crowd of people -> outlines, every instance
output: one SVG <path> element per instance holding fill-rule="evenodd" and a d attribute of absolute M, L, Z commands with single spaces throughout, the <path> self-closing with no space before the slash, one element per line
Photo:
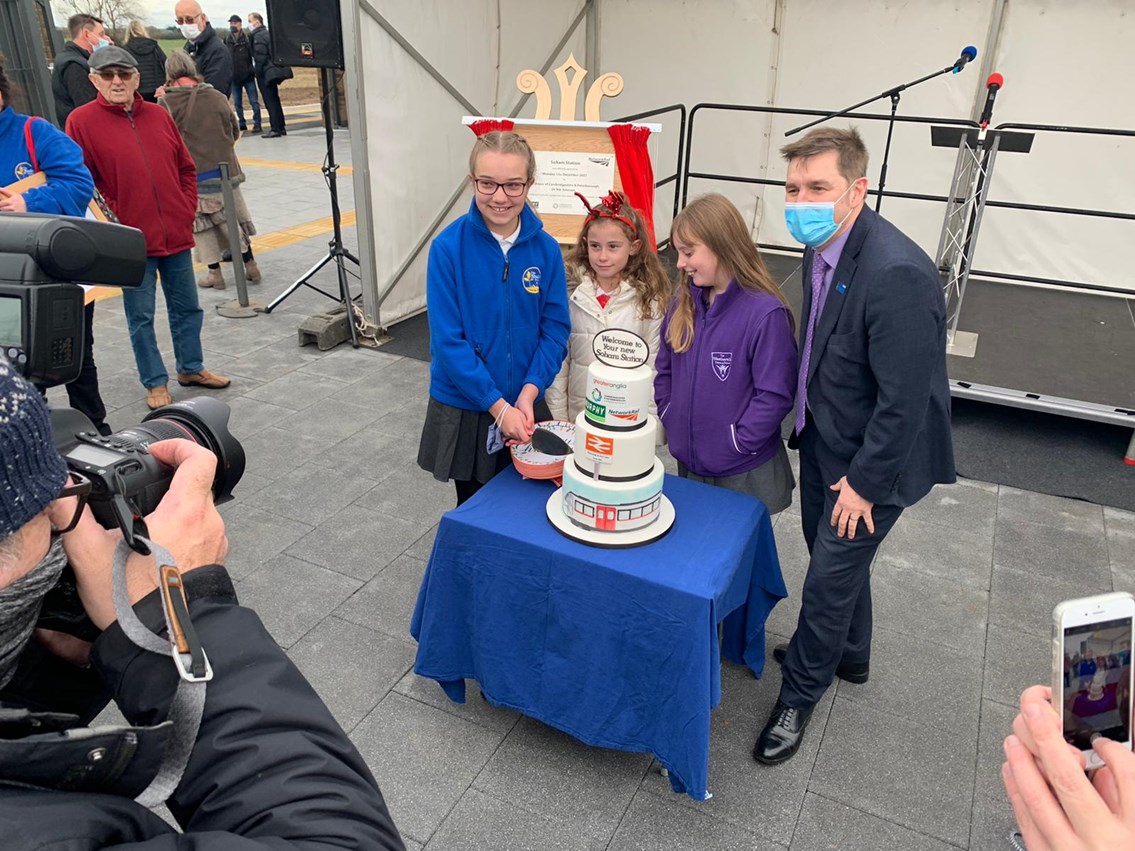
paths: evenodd
<path fill-rule="evenodd" d="M 469 156 L 470 208 L 432 242 L 426 276 L 432 366 L 417 464 L 441 481 L 453 481 L 459 506 L 511 463 L 507 446 L 530 441 L 538 421 L 574 417 L 582 407 L 591 338 L 602 328 L 628 328 L 648 342 L 655 374 L 653 406 L 681 476 L 752 495 L 774 512 L 787 508 L 796 485 L 787 450 L 798 449 L 802 532 L 810 557 L 795 634 L 772 652 L 783 673 L 779 696 L 752 749 L 755 761 L 774 766 L 796 755 L 815 706 L 837 678 L 860 684 L 869 679 L 872 635 L 871 562 L 900 515 L 938 484 L 955 481 L 946 372 L 944 298 L 934 263 L 913 241 L 866 205 L 868 151 L 856 130 L 821 128 L 786 146 L 786 225 L 804 249 L 802 315 L 795 317 L 730 200 L 713 194 L 693 200 L 671 223 L 679 281 L 667 279 L 640 213 L 619 192 L 590 203 L 577 242 L 566 258 L 526 200 L 536 178 L 534 155 L 525 138 L 507 129 L 480 133 Z M 269 117 L 268 137 L 286 134 L 277 89 L 284 71 L 271 63 L 264 20 L 253 12 L 219 37 L 196 1 L 182 0 L 174 10 L 187 47 L 166 56 L 141 28 L 120 48 L 92 15 L 75 15 L 52 78 L 61 130 L 11 110 L 8 83 L 0 69 L 0 170 L 6 183 L 42 170 L 44 186 L 0 198 L 0 209 L 80 216 L 93 198 L 146 237 L 147 265 L 143 286 L 123 291 L 123 303 L 138 371 L 151 409 L 170 404 L 169 378 L 154 335 L 155 291 L 160 279 L 169 315 L 179 385 L 221 388 L 230 383 L 204 366 L 197 287 L 224 287 L 219 261 L 225 248 L 242 253 L 251 280 L 260 279 L 248 238 L 256 231 L 238 189 L 235 211 L 219 203 L 219 163 L 229 162 L 236 182 L 244 178 L 235 153 L 248 96 L 254 133 L 262 129 L 258 89 Z M 215 675 L 192 760 L 168 805 L 185 832 L 251 838 L 267 847 L 314 838 L 341 847 L 401 848 L 376 782 L 329 712 L 251 613 L 238 606 L 222 562 L 228 545 L 209 493 L 214 456 L 177 441 L 153 446 L 155 456 L 178 469 L 168 496 L 146 520 L 153 540 L 173 553 L 185 576 L 189 615 L 210 652 Z M 17 670 L 30 645 L 56 646 L 48 636 L 32 639 L 34 601 L 70 561 L 86 611 L 102 632 L 92 644 L 61 654 L 80 658 L 143 736 L 168 715 L 177 673 L 132 647 L 122 633 L 109 579 L 115 536 L 96 525 L 54 448 L 43 400 L 0 359 L 0 492 L 0 609 L 21 612 L 27 628 L 0 643 L 0 714 L 28 738 L 45 723 L 66 731 L 90 722 L 91 706 L 65 721 L 36 714 L 58 709 Z M 1030 849 L 1110 846 L 1133 835 L 1123 808 L 1135 785 L 1132 754 L 1105 740 L 1093 744 L 1108 765 L 1090 783 L 1064 742 L 1046 690 L 1027 690 L 1006 749 L 1005 785 Z M 10 836 L 42 838 L 81 822 L 97 837 L 172 837 L 169 826 L 127 798 L 92 794 L 117 791 L 118 776 L 69 787 L 67 735 L 43 752 L 63 768 L 39 784 L 4 785 L 21 774 L 13 751 L 0 739 L 0 821 Z M 128 605 L 154 627 L 162 621 L 153 558 L 129 557 Z M 72 404 L 106 429 L 92 348 L 83 375 L 68 387 Z M 239 220 L 241 245 L 226 245 L 226 215 Z M 192 254 L 195 248 L 209 275 L 194 283 Z"/>
<path fill-rule="evenodd" d="M 93 199 L 111 219 L 139 228 L 146 236 L 148 266 L 142 287 L 124 290 L 123 303 L 140 380 L 152 410 L 171 403 L 169 375 L 158 350 L 154 326 L 157 283 L 162 284 L 173 341 L 177 382 L 183 387 L 225 388 L 231 380 L 204 367 L 200 338 L 203 316 L 196 289 L 226 287 L 221 261 L 232 257 L 227 226 L 229 213 L 235 214 L 247 281 L 257 285 L 262 277 L 250 243 L 256 229 L 239 185 L 247 179 L 236 153 L 237 142 L 248 130 L 243 101 L 246 95 L 252 112 L 252 133 L 271 139 L 287 133 L 277 86 L 292 73 L 271 61 L 268 31 L 260 14 L 249 12 L 247 33 L 239 16 L 231 16 L 228 29 L 219 36 L 196 0 L 180 0 L 173 9 L 176 22 L 187 43 L 168 57 L 141 21 L 131 21 L 122 47 L 115 45 L 102 20 L 91 14 L 74 14 L 67 22 L 70 37 L 53 63 L 52 86 L 58 128 L 6 108 L 2 121 L 9 126 L 2 155 L 16 164 L 5 186 L 42 171 L 45 187 L 5 193 L 0 209 L 82 216 Z M 93 303 L 87 303 L 84 373 L 66 387 L 72 406 L 84 413 L 101 432 L 108 433 L 93 347 Z M 232 212 L 225 207 L 220 164 L 228 163 L 234 201 Z M 269 130 L 263 134 L 258 86 L 268 114 Z M 194 281 L 193 257 L 208 268 L 204 276 Z"/>

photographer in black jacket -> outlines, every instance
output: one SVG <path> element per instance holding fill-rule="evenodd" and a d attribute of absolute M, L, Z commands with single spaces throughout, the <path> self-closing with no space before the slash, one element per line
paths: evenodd
<path fill-rule="evenodd" d="M 318 851 L 404 848 L 374 779 L 329 711 L 251 611 L 239 606 L 223 563 L 227 548 L 223 522 L 212 502 L 215 455 L 185 439 L 153 444 L 152 456 L 176 468 L 169 491 L 144 522 L 163 562 L 179 564 L 194 639 L 207 653 L 213 678 L 191 684 L 205 688 L 198 730 L 181 765 L 170 758 L 187 732 L 183 714 L 171 719 L 171 707 L 183 709 L 183 678 L 170 655 L 138 647 L 137 627 L 169 645 L 167 618 L 177 638 L 188 632 L 177 603 L 163 605 L 154 558 L 133 553 L 125 562 L 123 587 L 115 600 L 111 570 L 122 533 L 101 528 L 85 507 L 84 482 L 72 483 L 53 442 L 49 413 L 38 393 L 0 356 L 0 833 L 4 848 L 104 849 L 143 843 L 146 849 L 258 849 Z M 72 636 L 35 629 L 44 598 L 70 561 L 83 608 L 100 633 L 90 645 Z M 97 711 L 100 701 L 72 694 L 85 676 L 92 689 L 103 684 L 131 726 L 86 730 L 81 719 L 62 714 L 85 702 L 87 715 Z M 183 834 L 133 798 L 155 804 L 153 790 L 164 784 L 173 790 L 166 801 Z M 46 664 L 29 671 L 28 659 L 45 659 L 46 647 L 72 675 L 49 682 L 53 670 Z M 167 572 L 163 587 L 176 587 Z"/>

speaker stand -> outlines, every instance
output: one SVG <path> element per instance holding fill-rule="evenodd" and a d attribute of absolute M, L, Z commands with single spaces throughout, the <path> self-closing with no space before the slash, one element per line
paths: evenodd
<path fill-rule="evenodd" d="M 330 112 L 330 93 L 327 80 L 328 74 L 327 69 L 320 69 L 321 106 L 326 136 L 327 159 L 322 171 L 327 181 L 330 194 L 332 211 L 333 237 L 329 244 L 329 251 L 323 258 L 265 307 L 263 313 L 270 313 L 301 286 L 305 286 L 341 304 L 346 310 L 352 348 L 359 348 L 359 342 L 346 268 L 346 260 L 361 268 L 361 262 L 345 248 L 342 240 L 341 217 L 337 188 L 337 171 L 339 167 L 334 158 L 333 130 Z M 336 265 L 339 288 L 338 297 L 310 283 L 310 279 L 327 264 L 332 262 Z"/>

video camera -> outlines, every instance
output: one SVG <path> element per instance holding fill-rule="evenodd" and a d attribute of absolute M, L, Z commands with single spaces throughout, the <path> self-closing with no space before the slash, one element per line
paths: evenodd
<path fill-rule="evenodd" d="M 0 351 L 26 378 L 43 386 L 72 382 L 81 372 L 84 347 L 84 289 L 77 282 L 135 288 L 143 282 L 146 269 L 145 239 L 140 231 L 126 226 L 74 218 L 0 213 Z M 229 407 L 218 400 L 202 397 L 168 405 L 147 415 L 140 424 L 103 438 L 85 416 L 71 409 L 52 409 L 55 444 L 71 470 L 92 481 L 89 503 L 96 518 L 105 528 L 119 527 L 132 548 L 145 554 L 143 517 L 157 506 L 172 481 L 173 469 L 157 461 L 147 450 L 152 443 L 171 438 L 186 438 L 213 451 L 218 460 L 213 490 L 216 503 L 227 501 L 244 472 L 244 450 L 228 429 Z"/>

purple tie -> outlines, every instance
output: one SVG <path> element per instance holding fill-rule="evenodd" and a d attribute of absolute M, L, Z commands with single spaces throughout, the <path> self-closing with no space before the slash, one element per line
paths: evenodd
<path fill-rule="evenodd" d="M 797 385 L 797 406 L 795 426 L 796 433 L 800 435 L 805 425 L 806 413 L 806 384 L 808 376 L 814 330 L 821 307 L 821 298 L 825 275 L 829 265 L 818 252 L 813 252 L 812 285 L 812 294 L 810 310 L 806 332 L 803 355 Z"/>

